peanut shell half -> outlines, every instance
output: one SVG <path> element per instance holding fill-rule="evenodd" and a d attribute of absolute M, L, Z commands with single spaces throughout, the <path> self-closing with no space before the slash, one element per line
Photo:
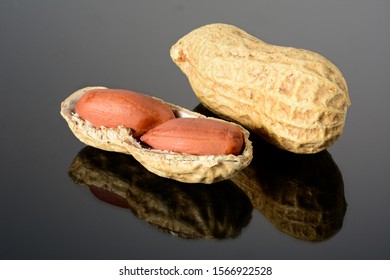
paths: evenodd
<path fill-rule="evenodd" d="M 85 87 L 75 92 L 63 101 L 61 105 L 61 114 L 67 122 L 72 132 L 79 140 L 87 145 L 108 151 L 130 154 L 147 169 L 153 173 L 163 177 L 170 178 L 179 181 L 189 183 L 204 183 L 208 184 L 231 178 L 240 170 L 246 167 L 250 162 L 252 158 L 252 145 L 249 139 L 249 132 L 242 127 L 236 124 L 243 132 L 245 140 L 245 146 L 243 151 L 239 156 L 229 155 L 214 155 L 200 156 L 176 153 L 168 151 L 154 150 L 143 146 L 141 142 L 134 138 L 130 129 L 124 127 L 110 128 L 101 127 L 97 128 L 81 118 L 76 114 L 74 109 L 77 102 L 82 95 L 89 90 L 97 88 L 106 88 L 104 87 Z M 177 117 L 200 118 L 207 118 L 202 115 L 173 104 L 162 101 L 171 107 Z M 219 119 L 214 120 L 223 121 Z"/>

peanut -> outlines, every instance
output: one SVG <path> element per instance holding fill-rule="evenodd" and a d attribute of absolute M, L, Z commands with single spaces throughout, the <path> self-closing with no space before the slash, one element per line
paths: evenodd
<path fill-rule="evenodd" d="M 153 173 L 163 177 L 170 178 L 179 181 L 189 183 L 204 183 L 208 184 L 232 178 L 236 173 L 247 166 L 250 162 L 252 158 L 252 146 L 249 137 L 249 132 L 240 125 L 222 120 L 218 120 L 218 124 L 223 123 L 228 125 L 230 131 L 235 131 L 237 128 L 242 134 L 242 138 L 243 144 L 238 149 L 232 149 L 230 154 L 218 154 L 196 155 L 179 152 L 172 152 L 171 147 L 166 146 L 166 150 L 151 149 L 139 139 L 142 137 L 135 137 L 134 132 L 131 128 L 124 126 L 122 121 L 114 124 L 114 127 L 107 127 L 107 123 L 104 122 L 102 127 L 97 127 L 90 122 L 83 118 L 77 113 L 75 108 L 81 98 L 91 90 L 102 89 L 107 89 L 103 87 L 87 87 L 78 90 L 66 98 L 61 104 L 61 114 L 67 122 L 69 127 L 75 136 L 82 142 L 90 146 L 104 150 L 122 153 L 131 155 L 147 169 Z M 203 115 L 169 103 L 160 100 L 164 105 L 169 107 L 172 111 L 175 117 L 179 119 L 186 118 L 216 120 L 212 118 L 207 118 Z M 234 136 L 233 141 L 229 140 L 225 142 L 221 138 L 217 138 L 220 143 L 233 143 L 241 137 Z M 121 99 L 116 98 L 109 98 L 109 100 L 114 102 Z M 202 134 L 205 132 L 201 130 L 197 134 Z M 119 114 L 121 120 L 125 119 Z M 108 116 L 108 110 L 104 111 Z M 100 103 L 101 108 L 105 106 Z M 196 150 L 200 151 L 198 145 Z M 115 124 L 121 124 L 116 127 Z M 188 145 L 194 145 L 194 143 Z"/>
<path fill-rule="evenodd" d="M 200 118 L 180 118 L 170 120 L 158 126 L 144 134 L 141 138 L 142 141 L 155 149 L 163 150 L 167 150 L 180 153 L 199 155 L 226 155 L 230 154 L 237 155 L 241 153 L 244 142 L 243 134 L 239 128 L 231 124 L 210 119 Z"/>
<path fill-rule="evenodd" d="M 124 126 L 133 130 L 134 137 L 136 137 L 158 125 L 170 119 L 175 118 L 174 114 L 170 107 L 159 100 L 147 95 L 128 90 L 116 89 L 92 89 L 84 94 L 76 104 L 75 111 L 80 117 L 88 121 L 98 128 L 102 126 L 113 128 L 120 126 Z"/>
<path fill-rule="evenodd" d="M 204 106 L 224 118 L 236 121 L 280 148 L 297 153 L 315 153 L 327 148 L 337 140 L 343 131 L 348 107 L 350 103 L 347 86 L 344 77 L 337 67 L 321 55 L 305 50 L 268 44 L 250 35 L 237 27 L 225 24 L 210 24 L 191 31 L 171 47 L 171 57 L 187 77 L 195 93 Z"/>

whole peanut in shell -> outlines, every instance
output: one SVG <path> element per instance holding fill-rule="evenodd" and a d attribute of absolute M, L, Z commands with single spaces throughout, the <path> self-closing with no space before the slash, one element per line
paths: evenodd
<path fill-rule="evenodd" d="M 350 103 L 346 81 L 337 67 L 321 55 L 307 50 L 268 44 L 238 28 L 227 24 L 209 24 L 194 30 L 183 37 L 171 47 L 171 57 L 188 78 L 193 90 L 203 105 L 223 118 L 235 121 L 264 138 L 278 147 L 296 153 L 316 153 L 327 148 L 337 140 L 343 131 L 348 107 Z"/>
<path fill-rule="evenodd" d="M 161 102 L 173 111 L 175 118 L 191 118 L 213 120 L 224 124 L 228 123 L 240 130 L 243 136 L 243 145 L 240 153 L 236 155 L 232 154 L 219 154 L 197 155 L 171 151 L 170 146 L 166 146 L 164 150 L 152 149 L 146 145 L 134 134 L 134 130 L 123 125 L 115 127 L 108 127 L 103 123 L 101 127 L 97 127 L 87 120 L 80 117 L 75 108 L 80 99 L 86 94 L 92 90 L 101 89 L 108 89 L 104 87 L 86 87 L 76 91 L 66 98 L 61 104 L 61 113 L 74 135 L 82 142 L 86 144 L 103 150 L 117 152 L 131 155 L 147 169 L 157 175 L 183 182 L 190 183 L 206 183 L 208 184 L 232 178 L 236 173 L 247 166 L 250 162 L 252 158 L 252 146 L 249 137 L 249 132 L 241 126 L 237 124 L 218 119 L 208 118 L 203 115 L 153 97 L 151 97 Z M 177 132 L 172 132 L 171 136 L 177 136 Z M 201 130 L 196 133 L 201 134 L 205 131 Z M 109 111 L 104 113 L 109 115 Z"/>

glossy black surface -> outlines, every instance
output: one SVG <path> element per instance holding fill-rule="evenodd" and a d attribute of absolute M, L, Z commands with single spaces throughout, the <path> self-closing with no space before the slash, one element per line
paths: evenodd
<path fill-rule="evenodd" d="M 1 133 L 0 228 L 0 259 L 390 259 L 389 162 L 390 124 L 388 79 L 390 66 L 389 2 L 384 0 L 332 1 L 287 0 L 265 1 L 45 1 L 1 1 L 0 6 L 0 79 L 1 99 L 0 122 Z M 255 157 L 249 173 L 253 183 L 235 182 L 241 189 L 229 181 L 211 186 L 180 184 L 153 176 L 128 157 L 87 148 L 74 137 L 59 113 L 61 101 L 78 88 L 91 85 L 130 89 L 150 94 L 192 110 L 199 104 L 185 77 L 169 57 L 169 47 L 193 28 L 212 22 L 224 22 L 236 25 L 269 43 L 304 48 L 320 53 L 335 63 L 344 74 L 348 84 L 352 105 L 349 110 L 344 134 L 331 148 L 317 155 L 296 155 L 277 150 L 257 139 Z M 83 176 L 71 172 L 77 158 L 83 168 L 88 167 Z M 123 182 L 118 197 L 102 189 L 115 190 L 115 182 Z"/>

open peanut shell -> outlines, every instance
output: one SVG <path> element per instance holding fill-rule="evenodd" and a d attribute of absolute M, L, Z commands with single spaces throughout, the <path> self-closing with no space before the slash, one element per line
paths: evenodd
<path fill-rule="evenodd" d="M 234 123 L 233 124 L 240 128 L 244 135 L 245 143 L 244 149 L 240 155 L 213 155 L 199 156 L 152 149 L 144 146 L 141 142 L 134 138 L 131 130 L 125 127 L 109 128 L 103 127 L 97 128 L 85 120 L 79 117 L 75 112 L 75 105 L 82 95 L 89 90 L 106 87 L 95 87 L 86 87 L 76 91 L 63 101 L 61 105 L 61 114 L 67 122 L 72 132 L 79 140 L 87 145 L 95 147 L 103 150 L 130 154 L 148 170 L 157 175 L 183 182 L 190 183 L 204 183 L 208 184 L 231 178 L 239 171 L 249 165 L 252 158 L 252 145 L 249 139 L 249 132 L 241 126 Z M 165 102 L 160 100 L 170 106 L 177 118 L 206 118 L 206 116 L 191 111 L 176 105 Z M 211 118 L 223 122 L 227 122 L 223 120 Z"/>

